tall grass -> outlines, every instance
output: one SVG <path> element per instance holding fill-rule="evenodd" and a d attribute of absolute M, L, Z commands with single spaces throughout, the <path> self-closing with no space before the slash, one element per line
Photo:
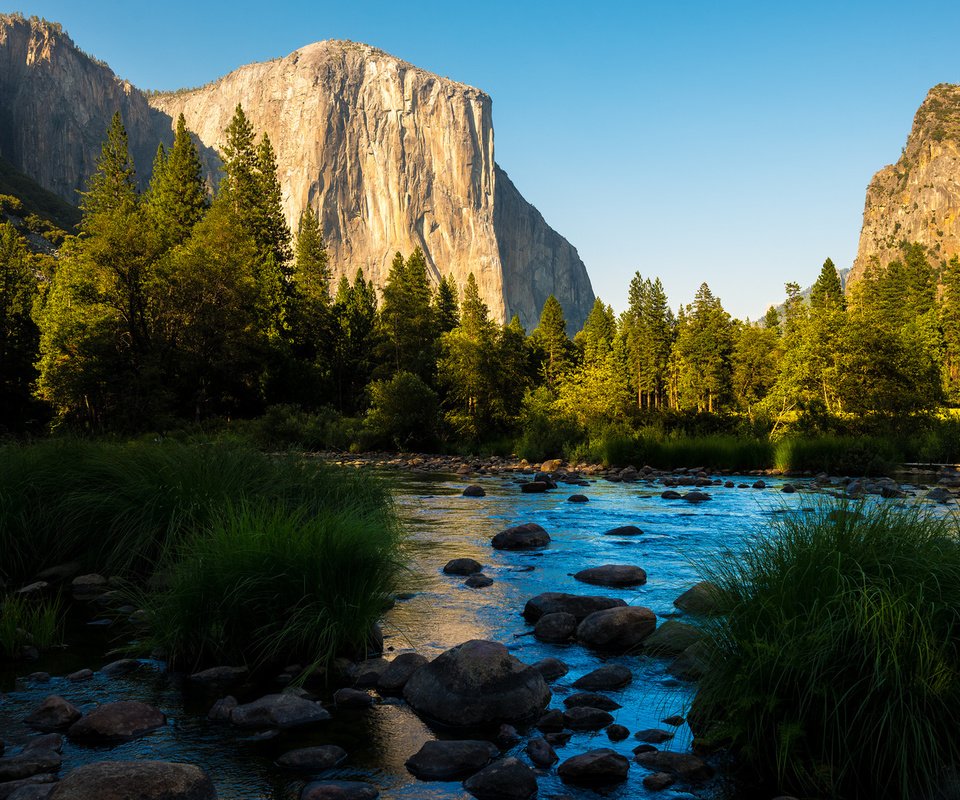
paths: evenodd
<path fill-rule="evenodd" d="M 750 437 L 740 437 L 728 434 L 713 434 L 698 436 L 689 436 L 681 434 L 667 434 L 653 430 L 645 430 L 635 433 L 615 428 L 607 428 L 594 437 L 586 448 L 579 450 L 576 455 L 591 461 L 598 461 L 608 465 L 624 466 L 628 464 L 639 466 L 644 464 L 664 468 L 698 466 L 717 469 L 741 470 L 764 469 L 772 463 L 773 446 L 766 440 Z"/>
<path fill-rule="evenodd" d="M 60 642 L 63 623 L 63 611 L 59 597 L 53 600 L 8 596 L 0 600 L 0 659 L 17 658 L 23 647 L 29 645 L 41 650 L 46 649 Z"/>
<path fill-rule="evenodd" d="M 690 714 L 699 733 L 728 742 L 745 773 L 764 779 L 780 791 L 838 798 L 910 798 L 931 796 L 949 769 L 960 766 L 960 741 L 956 728 L 956 710 L 960 705 L 960 548 L 955 521 L 887 506 L 823 506 L 808 515 L 782 515 L 736 559 L 721 555 L 705 567 L 707 577 L 719 584 L 725 614 L 709 632 L 710 665 Z"/>
<path fill-rule="evenodd" d="M 172 565 L 166 589 L 146 600 L 155 641 L 173 662 L 193 667 L 203 664 L 246 663 L 254 667 L 291 662 L 324 663 L 339 652 L 362 649 L 372 628 L 395 591 L 402 564 L 401 529 L 392 519 L 359 501 L 350 500 L 310 513 L 265 499 L 226 506 L 211 523 L 206 534 L 189 539 Z"/>
<path fill-rule="evenodd" d="M 822 434 L 808 437 L 789 437 L 776 442 L 774 453 L 774 463 L 777 468 L 786 471 L 812 470 L 837 474 L 870 475 L 882 474 L 889 471 L 904 460 L 904 444 L 891 437 Z"/>

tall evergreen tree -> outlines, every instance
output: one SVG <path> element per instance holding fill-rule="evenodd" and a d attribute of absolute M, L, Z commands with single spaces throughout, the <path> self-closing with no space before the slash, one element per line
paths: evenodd
<path fill-rule="evenodd" d="M 199 154 L 186 128 L 184 117 L 181 113 L 178 117 L 173 145 L 168 154 L 160 145 L 154 165 L 148 196 L 148 211 L 158 228 L 161 239 L 173 246 L 179 244 L 186 239 L 193 227 L 202 217 L 208 204 L 206 187 L 203 180 Z"/>
<path fill-rule="evenodd" d="M 437 354 L 438 334 L 424 254 L 419 247 L 406 259 L 397 252 L 383 290 L 383 302 L 380 318 L 383 333 L 382 362 L 386 375 L 404 371 L 415 374 L 428 384 L 433 384 Z"/>
<path fill-rule="evenodd" d="M 730 392 L 732 375 L 731 362 L 733 339 L 733 325 L 729 315 L 723 308 L 719 299 L 713 295 L 707 284 L 703 282 L 697 292 L 693 304 L 687 307 L 683 325 L 678 327 L 676 347 L 679 395 L 678 399 L 682 407 L 713 413 L 721 409 Z"/>
<path fill-rule="evenodd" d="M 264 251 L 272 256 L 276 264 L 282 269 L 291 259 L 291 234 L 282 210 L 282 194 L 277 172 L 276 156 L 267 134 L 263 133 L 256 152 L 257 217 L 254 232 L 255 237 Z"/>
<path fill-rule="evenodd" d="M 547 386 L 552 389 L 556 389 L 560 378 L 572 367 L 572 345 L 566 333 L 566 322 L 561 304 L 552 293 L 544 303 L 538 326 L 531 336 L 532 343 L 540 354 L 541 374 Z"/>
<path fill-rule="evenodd" d="M 810 304 L 813 309 L 820 309 L 826 307 L 832 307 L 840 309 L 845 309 L 845 300 L 840 277 L 832 260 L 827 258 L 816 281 L 811 288 L 810 299 Z"/>
<path fill-rule="evenodd" d="M 362 270 L 358 269 L 353 284 L 344 275 L 340 280 L 332 308 L 333 330 L 333 348 L 331 365 L 338 409 L 344 413 L 355 413 L 363 407 L 363 392 L 370 380 L 374 365 L 374 354 L 379 348 L 376 293 L 372 282 L 365 281 Z"/>
<path fill-rule="evenodd" d="M 441 276 L 434 299 L 434 312 L 438 333 L 442 334 L 451 331 L 459 325 L 460 321 L 459 313 L 458 292 L 457 287 L 452 275 Z"/>
<path fill-rule="evenodd" d="M 37 277 L 24 242 L 10 223 L 4 221 L 0 226 L 0 433 L 16 432 L 24 425 L 31 406 L 31 385 L 36 377 L 35 363 L 39 342 L 39 332 L 31 316 L 32 307 L 37 294 Z"/>

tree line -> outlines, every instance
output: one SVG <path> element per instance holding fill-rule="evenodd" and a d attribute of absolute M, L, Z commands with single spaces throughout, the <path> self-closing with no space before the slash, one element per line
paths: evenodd
<path fill-rule="evenodd" d="M 515 316 L 506 326 L 492 321 L 472 273 L 462 287 L 445 277 L 432 286 L 423 251 L 396 255 L 381 293 L 359 271 L 334 285 L 319 216 L 307 207 L 293 234 L 282 212 L 275 153 L 267 135 L 256 132 L 239 105 L 224 135 L 222 180 L 213 196 L 203 180 L 198 151 L 180 116 L 170 150 L 159 146 L 148 188 L 139 192 L 121 118 L 115 115 L 81 204 L 82 217 L 75 235 L 66 237 L 56 257 L 33 254 L 11 223 L 0 225 L 0 405 L 6 429 L 19 430 L 45 415 L 55 424 L 94 431 L 156 429 L 210 418 L 251 418 L 278 404 L 362 420 L 369 441 L 400 447 L 483 442 L 506 437 L 582 431 L 678 415 L 725 415 L 770 433 L 803 419 L 924 412 L 960 400 L 960 259 L 932 266 L 922 246 L 904 243 L 901 258 L 883 267 L 875 262 L 847 295 L 829 258 L 806 301 L 796 283 L 787 283 L 785 303 L 758 323 L 733 319 L 706 283 L 674 314 L 659 279 L 633 276 L 626 311 L 618 315 L 598 298 L 583 327 L 571 340 L 559 301 L 547 298 L 537 328 L 528 335 Z"/>

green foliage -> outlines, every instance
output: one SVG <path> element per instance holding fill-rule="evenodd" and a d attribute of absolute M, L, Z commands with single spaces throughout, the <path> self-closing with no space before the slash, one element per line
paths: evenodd
<path fill-rule="evenodd" d="M 847 436 L 826 434 L 817 436 L 787 437 L 776 442 L 774 460 L 776 468 L 786 471 L 814 470 L 843 475 L 874 475 L 885 474 L 903 461 L 903 451 L 892 437 L 862 436 Z"/>
<path fill-rule="evenodd" d="M 733 345 L 733 325 L 729 315 L 704 282 L 698 290 L 693 304 L 687 307 L 678 319 L 676 342 L 672 357 L 674 406 L 683 409 L 696 408 L 697 411 L 711 413 L 720 410 L 729 397 L 732 377 L 731 360 Z"/>
<path fill-rule="evenodd" d="M 31 646 L 40 651 L 50 648 L 61 641 L 63 622 L 63 611 L 59 597 L 51 600 L 8 595 L 0 599 L 0 660 L 18 658 L 23 647 Z"/>
<path fill-rule="evenodd" d="M 383 288 L 383 302 L 379 319 L 382 336 L 380 359 L 385 375 L 407 372 L 413 373 L 429 384 L 433 384 L 438 350 L 438 323 L 432 303 L 425 256 L 418 247 L 406 260 L 399 251 L 395 256 L 386 282 Z"/>
<path fill-rule="evenodd" d="M 295 663 L 327 666 L 336 654 L 363 651 L 367 636 L 397 589 L 402 566 L 402 539 L 400 529 L 384 506 L 361 496 L 310 512 L 265 500 L 227 504 L 212 520 L 204 534 L 190 539 L 168 573 L 168 587 L 147 601 L 153 642 L 165 650 L 173 663 L 191 668 L 226 663 L 245 663 L 257 668 Z"/>
<path fill-rule="evenodd" d="M 366 419 L 366 425 L 378 440 L 389 443 L 399 450 L 416 448 L 429 444 L 435 439 L 438 416 L 438 399 L 436 393 L 418 376 L 413 373 L 400 371 L 388 380 L 373 381 L 369 388 L 371 403 Z"/>
<path fill-rule="evenodd" d="M 521 413 L 521 434 L 516 444 L 516 451 L 519 456 L 533 462 L 538 462 L 570 453 L 584 437 L 583 429 L 575 417 L 565 414 L 556 407 L 554 395 L 544 386 L 527 392 L 524 398 Z"/>
<path fill-rule="evenodd" d="M 186 128 L 184 116 L 180 114 L 177 121 L 174 142 L 169 154 L 165 153 L 161 144 L 154 166 L 147 201 L 148 210 L 164 242 L 170 245 L 180 244 L 188 237 L 192 229 L 202 217 L 207 207 L 207 193 L 198 152 Z"/>
<path fill-rule="evenodd" d="M 43 188 L 28 176 L 17 170 L 7 160 L 0 156 L 0 194 L 6 198 L 0 205 L 0 214 L 12 213 L 19 216 L 36 215 L 42 218 L 56 229 L 71 232 L 75 229 L 81 219 L 81 213 L 77 207 L 65 201 L 57 195 Z M 16 203 L 10 203 L 11 197 Z"/>
<path fill-rule="evenodd" d="M 541 379 L 548 388 L 555 389 L 561 378 L 571 368 L 573 361 L 573 346 L 568 337 L 566 330 L 567 325 L 560 302 L 551 293 L 544 303 L 538 326 L 531 335 L 531 344 L 540 364 Z"/>
<path fill-rule="evenodd" d="M 772 530 L 759 532 L 735 558 L 724 552 L 707 563 L 704 576 L 718 584 L 723 614 L 709 630 L 708 666 L 690 715 L 698 734 L 727 743 L 744 773 L 773 789 L 805 795 L 850 798 L 933 796 L 947 772 L 960 766 L 960 752 L 953 711 L 960 699 L 960 619 L 960 550 L 954 521 L 915 510 L 883 506 L 820 505 L 811 513 L 777 515 Z"/>
<path fill-rule="evenodd" d="M 331 373 L 334 386 L 334 398 L 338 409 L 343 413 L 354 413 L 362 409 L 364 392 L 376 363 L 374 355 L 382 347 L 380 331 L 377 325 L 377 304 L 375 288 L 372 283 L 365 280 L 362 271 L 358 268 L 352 286 L 345 275 L 341 278 L 331 311 L 332 323 Z"/>
<path fill-rule="evenodd" d="M 433 303 L 435 318 L 439 334 L 447 333 L 457 327 L 460 323 L 460 318 L 457 287 L 452 275 L 441 276 Z"/>

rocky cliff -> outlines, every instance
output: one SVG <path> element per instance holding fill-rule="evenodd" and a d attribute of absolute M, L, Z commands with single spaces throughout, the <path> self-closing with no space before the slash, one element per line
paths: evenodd
<path fill-rule="evenodd" d="M 927 247 L 931 263 L 936 265 L 960 252 L 960 86 L 941 84 L 931 89 L 917 112 L 905 147 L 897 163 L 883 168 L 873 177 L 867 192 L 858 251 L 849 280 L 853 283 L 862 276 L 869 263 L 875 259 L 884 266 L 899 255 L 898 250 L 902 242 L 918 242 Z"/>
<path fill-rule="evenodd" d="M 237 104 L 242 104 L 255 129 L 268 133 L 276 151 L 285 212 L 292 228 L 306 204 L 319 210 L 335 271 L 352 276 L 358 267 L 381 286 L 395 252 L 422 247 L 434 279 L 449 273 L 462 285 L 472 271 L 492 314 L 501 321 L 516 313 L 528 328 L 535 326 L 544 300 L 551 292 L 560 299 L 571 325 L 579 326 L 595 300 L 587 273 L 574 247 L 549 227 L 495 163 L 490 97 L 486 93 L 424 71 L 367 45 L 338 41 L 318 42 L 281 59 L 245 66 L 203 88 L 148 97 L 78 50 L 57 25 L 0 15 L 0 154 L 40 183 L 73 201 L 95 164 L 110 115 L 119 108 L 126 124 L 139 174 L 146 179 L 158 141 L 171 141 L 173 122 L 180 112 L 201 144 L 211 180 L 217 180 L 216 150 Z"/>

